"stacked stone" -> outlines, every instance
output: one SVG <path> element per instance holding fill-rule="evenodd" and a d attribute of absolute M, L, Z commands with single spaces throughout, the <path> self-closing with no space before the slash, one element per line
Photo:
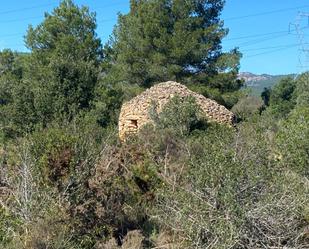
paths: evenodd
<path fill-rule="evenodd" d="M 223 106 L 214 101 L 192 91 L 183 85 L 176 82 L 169 81 L 167 82 L 158 84 L 148 89 L 128 102 L 123 104 L 120 114 L 119 121 L 119 136 L 122 141 L 128 134 L 137 133 L 142 126 L 152 121 L 149 114 L 150 107 L 155 103 L 157 112 L 161 112 L 165 104 L 167 104 L 172 97 L 177 96 L 182 97 L 193 96 L 205 115 L 209 120 L 230 125 L 232 125 L 234 121 L 234 114 Z"/>

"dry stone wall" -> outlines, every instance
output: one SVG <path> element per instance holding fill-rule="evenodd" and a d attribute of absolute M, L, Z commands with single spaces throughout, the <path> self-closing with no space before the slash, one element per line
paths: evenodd
<path fill-rule="evenodd" d="M 121 140 L 124 140 L 127 135 L 137 133 L 142 126 L 152 121 L 149 115 L 149 111 L 154 102 L 159 113 L 164 106 L 172 97 L 177 96 L 182 97 L 193 96 L 203 112 L 208 119 L 220 123 L 224 123 L 232 126 L 235 118 L 233 113 L 215 101 L 207 98 L 190 90 L 185 86 L 176 82 L 170 81 L 158 84 L 148 89 L 128 102 L 124 103 L 121 109 L 119 120 L 119 136 Z"/>

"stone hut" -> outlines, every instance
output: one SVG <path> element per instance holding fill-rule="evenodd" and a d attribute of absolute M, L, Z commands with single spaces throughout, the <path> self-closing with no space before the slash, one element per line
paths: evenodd
<path fill-rule="evenodd" d="M 156 103 L 157 111 L 160 112 L 165 104 L 173 97 L 177 95 L 180 97 L 193 96 L 203 112 L 208 119 L 220 123 L 224 123 L 229 125 L 233 125 L 236 116 L 226 108 L 213 100 L 207 98 L 190 90 L 185 86 L 176 82 L 170 81 L 158 84 L 148 89 L 131 100 L 123 104 L 119 118 L 119 136 L 121 140 L 125 139 L 126 135 L 137 133 L 142 126 L 152 121 L 149 115 L 149 111 L 153 103 Z"/>

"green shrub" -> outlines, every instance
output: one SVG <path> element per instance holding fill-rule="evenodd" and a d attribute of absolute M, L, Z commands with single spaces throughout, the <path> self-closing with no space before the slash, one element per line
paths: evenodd
<path fill-rule="evenodd" d="M 308 154 L 309 148 L 309 107 L 298 107 L 293 110 L 286 120 L 281 123 L 279 127 L 279 131 L 276 137 L 276 142 L 277 148 L 281 161 L 281 165 L 286 168 L 294 171 L 307 177 L 309 176 L 309 168 L 308 170 L 309 160 Z"/>
<path fill-rule="evenodd" d="M 178 96 L 174 96 L 163 108 L 159 115 L 156 111 L 156 105 L 149 111 L 154 122 L 155 126 L 158 131 L 161 130 L 168 129 L 172 131 L 175 135 L 184 136 L 189 135 L 192 131 L 196 129 L 203 128 L 206 126 L 206 120 L 200 108 L 193 97 L 188 97 L 182 98 Z"/>
<path fill-rule="evenodd" d="M 263 106 L 262 100 L 261 99 L 254 96 L 247 96 L 243 98 L 242 98 L 238 101 L 236 105 L 235 104 L 231 110 L 234 114 L 236 114 L 239 119 L 244 120 L 249 118 L 253 116 L 254 115 L 259 114 Z"/>
<path fill-rule="evenodd" d="M 8 210 L 3 207 L 0 207 L 0 247 L 5 248 L 11 244 L 12 242 L 13 244 L 14 236 L 14 231 L 17 231 L 19 226 L 22 224 L 18 218 L 19 217 L 16 217 Z"/>
<path fill-rule="evenodd" d="M 271 92 L 270 97 L 269 104 L 272 114 L 280 118 L 282 117 L 286 117 L 289 113 L 295 106 L 296 102 L 296 91 L 295 93 L 296 85 L 296 81 L 289 77 L 284 79 L 283 79 L 276 85 L 274 87 Z"/>
<path fill-rule="evenodd" d="M 297 104 L 298 106 L 302 106 L 305 107 L 309 105 L 309 72 L 301 74 L 296 80 L 297 84 L 296 86 Z"/>

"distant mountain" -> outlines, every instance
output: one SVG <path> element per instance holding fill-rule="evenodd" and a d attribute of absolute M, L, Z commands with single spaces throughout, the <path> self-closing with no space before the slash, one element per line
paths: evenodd
<path fill-rule="evenodd" d="M 245 81 L 245 87 L 251 89 L 253 95 L 260 95 L 262 91 L 263 91 L 265 87 L 270 88 L 272 87 L 282 79 L 289 76 L 294 78 L 294 74 L 286 75 L 274 75 L 264 74 L 258 75 L 248 72 L 240 72 L 238 76 L 239 79 L 244 79 Z"/>

